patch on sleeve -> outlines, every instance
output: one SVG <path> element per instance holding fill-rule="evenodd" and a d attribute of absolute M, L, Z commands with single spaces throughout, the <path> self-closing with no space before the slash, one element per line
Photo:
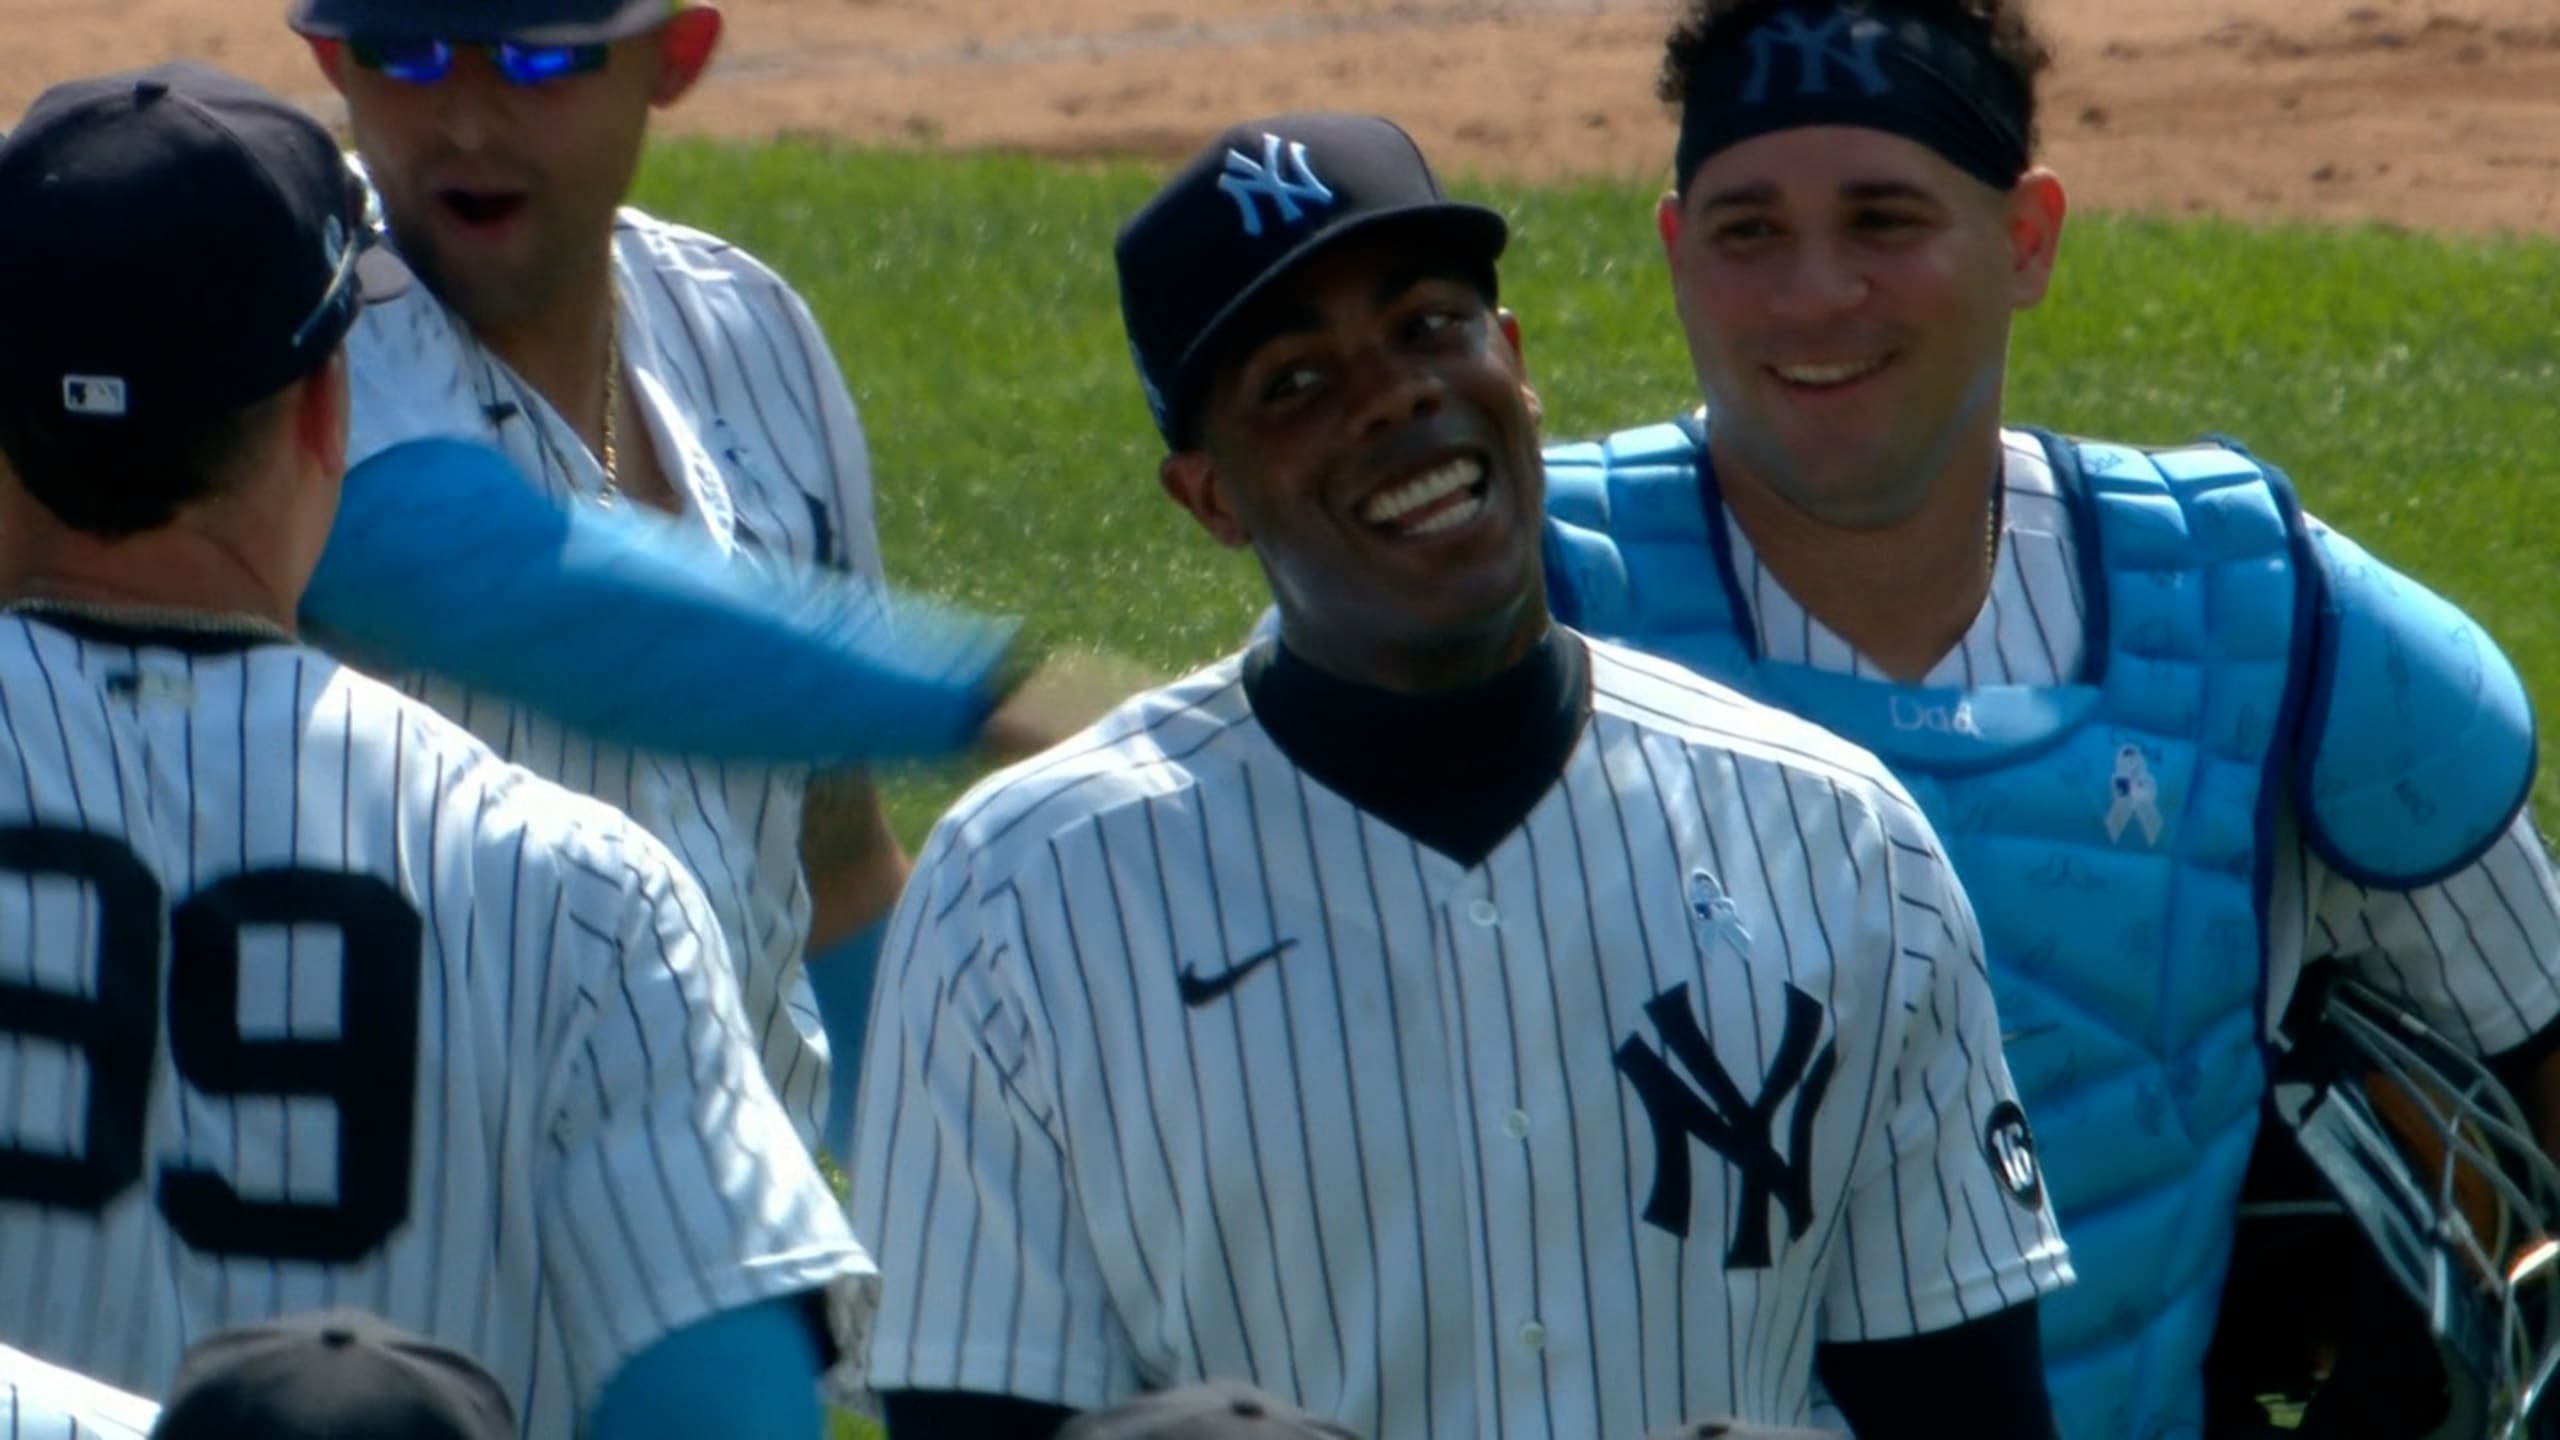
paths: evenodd
<path fill-rule="evenodd" d="M 2010 1197 L 2030 1212 L 2043 1208 L 2044 1191 L 2032 1133 L 2022 1107 L 2015 1100 L 2004 1100 L 1994 1108 L 1985 1127 L 1984 1150 L 1991 1167 Z"/>

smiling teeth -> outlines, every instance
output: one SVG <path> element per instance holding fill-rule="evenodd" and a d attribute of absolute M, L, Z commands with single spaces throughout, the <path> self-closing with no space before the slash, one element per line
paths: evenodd
<path fill-rule="evenodd" d="M 1792 383 L 1817 386 L 1837 385 L 1863 377 L 1881 368 L 1885 362 L 1884 357 L 1871 360 L 1841 364 L 1782 366 L 1773 367 L 1782 378 Z"/>
<path fill-rule="evenodd" d="M 1364 508 L 1363 518 L 1373 524 L 1389 523 L 1406 514 L 1474 485 L 1484 477 L 1484 465 L 1475 458 L 1461 458 L 1446 463 L 1372 499 Z M 1417 529 L 1418 534 L 1445 527 L 1438 523 L 1443 517 L 1436 516 Z M 1463 511 L 1469 507 L 1452 507 Z"/>
<path fill-rule="evenodd" d="M 1458 502 L 1434 513 L 1408 528 L 1404 533 L 1412 537 L 1428 536 L 1452 529 L 1472 519 L 1484 509 L 1487 503 L 1483 497 L 1468 495 Z"/>

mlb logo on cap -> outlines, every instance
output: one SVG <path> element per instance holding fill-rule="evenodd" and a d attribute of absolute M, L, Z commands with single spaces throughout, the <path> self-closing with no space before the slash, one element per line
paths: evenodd
<path fill-rule="evenodd" d="M 119 418 L 127 413 L 127 387 L 123 380 L 112 377 L 72 375 L 64 377 L 62 387 L 64 408 L 67 413 L 104 418 Z"/>
<path fill-rule="evenodd" d="M 361 265 L 362 195 L 331 135 L 308 115 L 255 85 L 206 67 L 181 63 L 60 84 L 43 92 L 0 148 L 0 413 L 94 437 L 188 425 L 231 413 L 312 372 L 338 347 L 366 299 L 397 293 L 407 276 L 387 255 Z"/>

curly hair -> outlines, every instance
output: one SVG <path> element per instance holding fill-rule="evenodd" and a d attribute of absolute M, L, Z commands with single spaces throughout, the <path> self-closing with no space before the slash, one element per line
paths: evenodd
<path fill-rule="evenodd" d="M 1994 58 L 2014 75 L 2026 100 L 2027 141 L 2031 150 L 2037 145 L 2038 80 L 2053 65 L 2052 47 L 2031 20 L 2029 0 L 1863 0 L 1874 10 L 1934 21 L 1983 39 Z M 1773 14 L 1805 0 L 1685 0 L 1681 18 L 1668 38 L 1657 82 L 1657 95 L 1675 107 L 1686 101 L 1692 77 L 1701 73 L 1709 62 Z"/>

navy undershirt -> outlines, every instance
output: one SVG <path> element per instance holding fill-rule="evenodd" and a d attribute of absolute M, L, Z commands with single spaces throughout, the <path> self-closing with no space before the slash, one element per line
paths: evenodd
<path fill-rule="evenodd" d="M 1588 649 L 1580 635 L 1553 625 L 1525 658 L 1485 681 L 1449 692 L 1415 696 L 1362 685 L 1320 670 L 1277 641 L 1260 642 L 1244 659 L 1243 683 L 1256 717 L 1288 760 L 1344 799 L 1441 854 L 1473 868 L 1517 829 L 1560 777 L 1592 716 Z"/>

